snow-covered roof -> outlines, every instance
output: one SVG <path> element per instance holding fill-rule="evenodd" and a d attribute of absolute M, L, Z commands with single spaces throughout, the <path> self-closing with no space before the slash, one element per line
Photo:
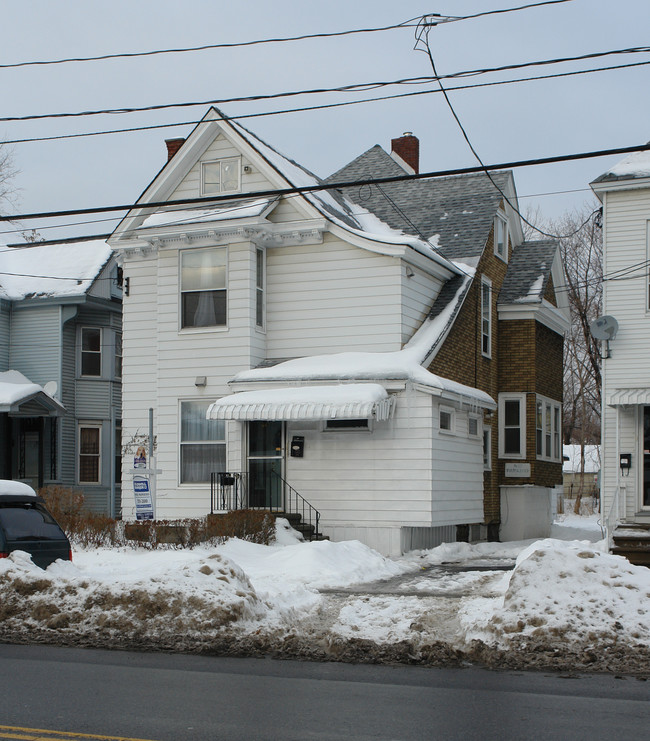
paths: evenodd
<path fill-rule="evenodd" d="M 0 284 L 5 298 L 13 300 L 38 297 L 59 297 L 84 295 L 110 258 L 112 251 L 104 239 L 91 239 L 82 241 L 26 245 L 18 247 L 7 247 L 0 244 Z"/>
<path fill-rule="evenodd" d="M 381 421 L 389 418 L 392 405 L 386 390 L 380 384 L 362 383 L 322 386 L 292 387 L 239 393 L 224 397 L 213 403 L 208 409 L 207 418 L 214 419 L 254 420 L 313 420 L 336 419 L 366 419 L 373 418 Z"/>
<path fill-rule="evenodd" d="M 43 407 L 52 412 L 57 413 L 65 411 L 59 402 L 46 392 L 42 386 L 32 382 L 21 373 L 15 370 L 0 372 L 0 412 L 11 411 L 21 404 L 32 399 L 39 401 Z"/>
<path fill-rule="evenodd" d="M 33 488 L 26 484 L 25 483 L 11 480 L 0 479 L 0 496 L 6 495 L 11 496 L 30 496 L 37 497 L 36 493 Z"/>
<path fill-rule="evenodd" d="M 227 203 L 222 203 L 208 208 L 159 211 L 147 217 L 139 228 L 149 228 L 155 226 L 166 226 L 237 219 L 243 219 L 260 216 L 278 198 L 261 198 L 252 200 L 243 200 Z"/>
<path fill-rule="evenodd" d="M 568 459 L 563 462 L 563 473 L 577 473 L 581 472 L 581 446 L 573 444 L 563 445 L 563 457 Z M 600 446 L 596 445 L 584 445 L 584 473 L 596 473 L 601 470 L 600 453 Z"/>
<path fill-rule="evenodd" d="M 628 155 L 594 181 L 596 183 L 611 180 L 616 180 L 642 178 L 650 177 L 650 150 L 640 152 L 636 152 Z"/>

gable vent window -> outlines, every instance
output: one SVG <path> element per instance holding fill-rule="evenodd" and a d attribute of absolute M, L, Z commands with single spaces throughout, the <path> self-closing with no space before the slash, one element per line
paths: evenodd
<path fill-rule="evenodd" d="M 241 186 L 241 159 L 238 157 L 224 159 L 201 163 L 201 195 L 207 196 L 239 191 Z"/>

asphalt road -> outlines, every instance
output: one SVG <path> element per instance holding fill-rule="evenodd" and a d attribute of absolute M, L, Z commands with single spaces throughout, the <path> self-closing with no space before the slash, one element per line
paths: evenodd
<path fill-rule="evenodd" d="M 93 733 L 96 741 L 110 737 L 167 741 L 306 739 L 402 740 L 421 739 L 497 739 L 501 741 L 538 739 L 609 739 L 646 736 L 650 718 L 650 681 L 609 676 L 564 676 L 548 674 L 492 672 L 476 668 L 444 669 L 221 658 L 184 655 L 144 654 L 36 646 L 0 645 L 0 739 L 83 740 Z"/>

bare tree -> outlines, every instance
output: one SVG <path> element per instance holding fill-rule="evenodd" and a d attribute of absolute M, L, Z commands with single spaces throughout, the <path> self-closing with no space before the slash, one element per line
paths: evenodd
<path fill-rule="evenodd" d="M 0 213 L 8 206 L 14 206 L 17 191 L 13 183 L 14 178 L 18 172 L 14 165 L 13 152 L 4 145 L 0 145 Z"/>
<path fill-rule="evenodd" d="M 566 277 L 566 286 L 556 286 L 556 291 L 566 291 L 571 315 L 571 325 L 565 340 L 564 379 L 563 437 L 565 444 L 573 443 L 583 445 L 600 442 L 601 386 L 601 362 L 599 345 L 590 332 L 590 323 L 600 315 L 602 307 L 602 226 L 598 206 L 595 202 L 555 220 L 543 220 L 539 218 L 539 210 L 527 215 L 528 220 L 540 226 L 543 231 L 558 236 Z M 526 239 L 540 238 L 540 233 L 528 226 L 526 232 Z"/>

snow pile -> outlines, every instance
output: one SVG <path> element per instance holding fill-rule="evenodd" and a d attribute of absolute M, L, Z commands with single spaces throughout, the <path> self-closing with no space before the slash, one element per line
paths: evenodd
<path fill-rule="evenodd" d="M 519 555 L 515 569 L 504 580 L 505 592 L 502 598 L 467 603 L 463 608 L 462 623 L 466 631 L 466 641 L 475 638 L 504 647 L 514 640 L 528 639 L 563 645 L 578 641 L 596 647 L 599 643 L 620 642 L 650 645 L 650 572 L 644 567 L 633 566 L 623 558 L 604 553 L 588 544 L 576 541 L 569 543 L 548 539 L 534 543 Z"/>
<path fill-rule="evenodd" d="M 101 552 L 93 559 L 78 558 L 80 563 L 57 561 L 45 571 L 35 566 L 28 554 L 15 550 L 8 558 L 0 560 L 0 623 L 5 631 L 20 626 L 27 629 L 54 630 L 79 636 L 98 636 L 121 638 L 138 635 L 142 640 L 168 642 L 180 635 L 187 638 L 198 635 L 203 638 L 237 622 L 263 617 L 265 608 L 244 572 L 222 554 L 169 551 L 163 553 L 141 552 L 135 554 L 121 551 Z"/>

